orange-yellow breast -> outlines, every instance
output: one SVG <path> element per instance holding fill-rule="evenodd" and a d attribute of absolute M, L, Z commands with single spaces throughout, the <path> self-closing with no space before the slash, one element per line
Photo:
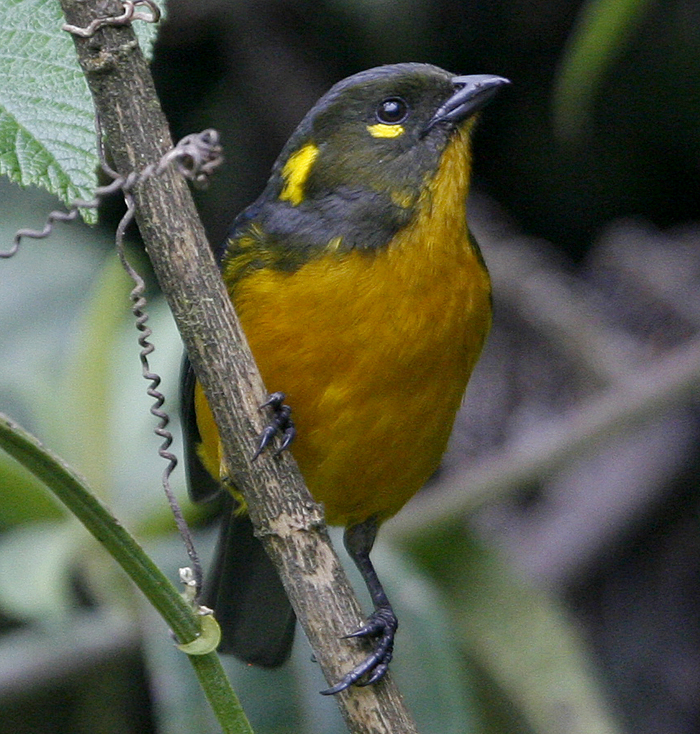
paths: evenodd
<path fill-rule="evenodd" d="M 384 248 L 373 251 L 328 252 L 290 273 L 266 268 L 255 270 L 233 286 L 231 296 L 268 390 L 285 391 L 298 432 L 291 450 L 316 501 L 324 502 L 328 523 L 350 525 L 376 515 L 380 521 L 391 516 L 418 490 L 436 468 L 444 451 L 470 374 L 480 352 L 491 321 L 490 284 L 483 262 L 469 242 L 464 210 L 468 186 L 468 142 L 465 134 L 456 134 L 444 153 L 437 173 L 421 194 L 416 217 Z M 201 454 L 211 472 L 219 465 L 218 436 L 203 395 L 197 390 L 197 420 L 203 440 Z"/>

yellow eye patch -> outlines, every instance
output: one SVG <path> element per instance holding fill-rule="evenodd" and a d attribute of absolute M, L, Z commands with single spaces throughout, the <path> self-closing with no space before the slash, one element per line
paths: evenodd
<path fill-rule="evenodd" d="M 319 153 L 318 147 L 312 143 L 308 143 L 290 156 L 284 165 L 281 173 L 284 183 L 279 199 L 290 201 L 295 206 L 301 203 L 304 198 L 304 187 L 314 162 Z"/>
<path fill-rule="evenodd" d="M 395 138 L 400 136 L 405 133 L 405 128 L 399 124 L 392 124 L 378 123 L 367 127 L 368 132 L 375 138 Z"/>

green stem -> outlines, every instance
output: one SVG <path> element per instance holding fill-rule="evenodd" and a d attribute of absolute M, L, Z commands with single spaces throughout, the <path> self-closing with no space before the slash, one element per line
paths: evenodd
<path fill-rule="evenodd" d="M 84 480 L 59 457 L 47 449 L 34 437 L 0 412 L 0 446 L 49 488 L 85 526 L 121 566 L 161 615 L 177 638 L 185 644 L 196 639 L 201 633 L 200 620 L 175 587 L 146 554 L 137 542 L 111 513 L 101 501 L 91 493 Z M 225 734 L 253 734 L 250 725 L 214 651 L 204 655 L 187 655 Z"/>

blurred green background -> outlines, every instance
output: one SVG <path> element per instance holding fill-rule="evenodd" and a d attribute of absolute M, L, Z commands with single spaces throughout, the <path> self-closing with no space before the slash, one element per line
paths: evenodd
<path fill-rule="evenodd" d="M 461 74 L 494 72 L 514 82 L 485 112 L 475 137 L 475 168 L 471 218 L 495 278 L 496 324 L 442 469 L 407 513 L 388 525 L 375 553 L 401 620 L 393 671 L 422 732 L 692 734 L 700 729 L 700 626 L 696 377 L 672 384 L 674 356 L 694 347 L 700 320 L 700 210 L 700 5 L 692 0 L 569 1 L 333 0 L 326 2 L 171 0 L 155 54 L 153 73 L 176 138 L 209 126 L 221 130 L 227 163 L 197 199 L 212 243 L 220 243 L 234 215 L 257 196 L 284 141 L 313 102 L 336 80 L 379 63 L 426 60 Z M 171 644 L 167 631 L 92 540 L 15 463 L 0 452 L 0 734 L 217 731 L 186 662 Z M 161 470 L 128 301 L 129 284 L 116 262 L 111 234 L 119 205 L 105 205 L 100 227 L 60 226 L 48 241 L 25 242 L 15 259 L 0 262 L 0 407 L 77 467 L 173 579 L 186 560 L 160 492 Z M 226 662 L 256 733 L 330 734 L 345 730 L 332 702 L 317 694 L 324 684 L 301 634 L 291 662 L 278 672 L 259 671 Z M 149 293 L 155 369 L 161 374 L 178 450 L 176 395 L 181 344 L 156 287 Z M 17 227 L 41 225 L 54 200 L 0 180 L 0 242 L 9 245 Z M 654 367 L 641 407 L 631 415 L 629 385 L 638 371 Z M 215 528 L 195 517 L 201 554 L 210 554 Z M 429 506 L 449 505 L 465 486 L 450 523 L 426 513 Z M 148 275 L 135 232 L 131 258 Z M 617 414 L 605 424 L 597 398 Z M 173 480 L 186 505 L 182 471 Z M 583 418 L 592 415 L 603 421 L 588 430 Z"/>

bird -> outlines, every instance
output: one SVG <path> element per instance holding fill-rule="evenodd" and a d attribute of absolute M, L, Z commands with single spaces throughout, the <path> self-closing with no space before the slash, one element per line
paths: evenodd
<path fill-rule="evenodd" d="M 380 66 L 354 74 L 334 85 L 307 113 L 280 152 L 261 196 L 237 216 L 216 254 L 222 276 L 266 386 L 275 391 L 268 402 L 276 412 L 258 447 L 258 453 L 282 434 L 282 447 L 291 451 L 314 499 L 322 504 L 328 524 L 344 526 L 344 545 L 365 580 L 374 608 L 364 624 L 347 635 L 371 640 L 372 652 L 324 694 L 335 694 L 353 685 L 369 685 L 383 679 L 392 658 L 398 621 L 369 556 L 379 528 L 421 488 L 440 463 L 468 382 L 492 323 L 491 285 L 485 261 L 467 225 L 466 205 L 471 169 L 471 134 L 479 112 L 509 80 L 493 74 L 457 76 L 431 64 L 409 62 Z M 189 492 L 195 503 L 223 495 L 222 528 L 201 601 L 213 610 L 223 632 L 219 650 L 264 667 L 279 666 L 289 657 L 296 619 L 276 570 L 255 534 L 242 497 L 225 477 L 218 431 L 203 391 L 185 355 L 180 396 Z"/>

